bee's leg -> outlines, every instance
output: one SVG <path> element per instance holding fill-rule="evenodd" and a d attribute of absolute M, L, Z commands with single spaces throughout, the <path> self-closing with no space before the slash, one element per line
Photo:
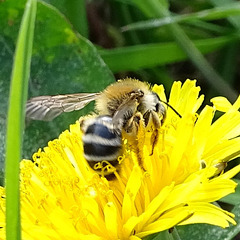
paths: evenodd
<path fill-rule="evenodd" d="M 221 175 L 224 171 L 224 170 L 227 166 L 227 162 L 220 162 L 215 165 L 213 166 L 216 167 L 217 170 L 216 171 L 213 177 L 215 177 Z"/>
<path fill-rule="evenodd" d="M 161 126 L 162 120 L 157 112 L 150 110 L 145 113 L 143 117 L 144 117 L 146 127 L 147 131 L 148 131 L 152 132 L 151 141 L 152 149 L 150 155 L 150 156 L 153 155 L 154 149 L 158 141 L 159 137 L 159 129 Z"/>
<path fill-rule="evenodd" d="M 159 130 L 157 129 L 155 129 L 152 134 L 151 138 L 152 150 L 149 156 L 152 156 L 154 151 L 154 149 L 158 141 L 159 137 Z"/>
<path fill-rule="evenodd" d="M 134 115 L 127 121 L 127 122 L 124 127 L 124 128 L 126 132 L 127 133 L 133 136 L 136 136 L 138 131 L 139 123 L 141 119 L 141 117 L 138 113 Z"/>
<path fill-rule="evenodd" d="M 138 164 L 143 171 L 146 171 L 144 167 L 143 166 L 143 159 L 142 161 L 143 150 L 142 146 L 145 139 L 146 138 L 142 136 L 142 133 L 144 133 L 143 129 L 145 128 L 142 114 L 138 112 L 139 113 L 137 113 L 131 117 L 125 126 L 124 129 L 128 139 L 131 147 L 137 157 Z"/>
<path fill-rule="evenodd" d="M 145 128 L 144 121 L 143 117 L 141 113 L 136 113 L 134 117 L 136 135 L 137 137 L 135 141 L 136 141 L 136 145 L 137 151 L 136 150 L 138 160 L 138 164 L 145 173 L 146 171 L 145 167 L 144 169 L 144 164 L 142 156 L 143 156 L 143 147 L 145 140 Z"/>
<path fill-rule="evenodd" d="M 84 125 L 85 121 L 83 117 L 80 117 L 79 120 L 80 125 L 80 129 L 82 132 L 86 132 L 84 131 L 85 125 L 84 127 L 85 123 Z"/>

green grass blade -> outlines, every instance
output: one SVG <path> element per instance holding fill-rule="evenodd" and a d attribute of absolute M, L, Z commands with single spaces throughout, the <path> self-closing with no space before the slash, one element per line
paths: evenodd
<path fill-rule="evenodd" d="M 237 98 L 238 94 L 231 87 L 214 69 L 204 57 L 199 50 L 195 47 L 193 43 L 179 26 L 175 24 L 171 24 L 170 26 L 169 24 L 169 30 L 173 33 L 175 34 L 175 38 L 178 43 L 186 53 L 197 68 L 202 72 L 203 76 L 205 76 L 206 80 L 219 94 L 223 95 L 228 98 L 231 102 L 234 102 Z"/>
<path fill-rule="evenodd" d="M 231 102 L 235 101 L 238 95 L 231 87 L 215 70 L 204 57 L 201 53 L 195 46 L 180 26 L 176 23 L 172 23 L 167 26 L 169 32 L 174 38 L 176 42 L 185 52 L 193 63 L 201 72 L 211 87 L 215 89 L 219 94 L 223 95 L 228 98 Z M 167 8 L 161 5 L 159 1 L 152 0 L 146 1 L 148 4 L 144 9 L 140 2 L 142 1 L 132 0 L 133 3 L 151 18 L 170 17 L 170 13 Z"/>
<path fill-rule="evenodd" d="M 123 15 L 123 19 L 125 23 L 131 22 L 133 21 L 132 18 L 133 18 L 130 11 L 129 10 L 129 6 L 126 4 L 121 4 L 120 7 L 121 11 Z M 140 40 L 138 36 L 135 31 L 129 31 L 131 32 L 127 33 L 126 37 L 129 38 L 130 41 L 135 44 L 140 44 L 141 41 Z"/>
<path fill-rule="evenodd" d="M 231 44 L 221 52 L 221 57 L 219 57 L 218 61 L 217 68 L 219 72 L 227 82 L 233 86 L 234 86 L 235 76 L 235 72 L 236 74 L 238 67 L 238 63 L 237 61 L 238 57 L 238 53 L 239 45 L 236 41 L 236 43 Z"/>
<path fill-rule="evenodd" d="M 194 28 L 201 29 L 203 29 L 205 31 L 222 35 L 226 35 L 230 33 L 231 32 L 233 32 L 231 28 L 226 26 L 221 26 L 217 24 L 200 20 L 195 20 L 197 21 L 193 21 L 186 23 L 190 26 Z"/>
<path fill-rule="evenodd" d="M 236 1 L 234 0 L 210 0 L 211 3 L 216 7 L 223 6 L 221 7 L 226 6 L 236 3 Z M 228 19 L 231 24 L 237 29 L 240 29 L 240 16 L 228 16 Z"/>
<path fill-rule="evenodd" d="M 86 13 L 86 4 L 85 0 L 65 0 L 65 5 L 67 17 L 68 17 L 75 30 L 77 30 L 83 37 L 88 38 L 88 25 Z"/>
<path fill-rule="evenodd" d="M 21 239 L 20 208 L 19 179 L 19 162 L 21 159 L 22 135 L 23 129 L 25 104 L 27 96 L 28 82 L 30 67 L 30 62 L 32 50 L 34 26 L 35 20 L 37 3 L 36 0 L 29 0 L 26 5 L 24 14 L 22 20 L 15 52 L 14 64 L 13 66 L 10 91 L 9 104 L 7 127 L 6 154 L 6 236 L 8 240 L 16 240 Z"/>
<path fill-rule="evenodd" d="M 239 3 L 237 4 L 230 4 L 230 6 L 220 7 L 216 7 L 211 9 L 200 11 L 196 13 L 173 16 L 166 17 L 159 19 L 153 19 L 145 21 L 142 21 L 127 25 L 122 28 L 123 31 L 135 30 L 139 29 L 142 30 L 146 29 L 159 27 L 170 24 L 174 23 L 178 23 L 187 22 L 198 20 L 215 20 L 230 17 L 228 16 L 240 15 L 240 5 Z"/>
<path fill-rule="evenodd" d="M 179 62 L 187 59 L 187 55 L 176 43 L 172 42 L 166 43 L 148 44 L 142 45 L 138 45 L 127 47 L 113 49 L 107 50 L 98 50 L 101 56 L 113 72 L 126 71 L 131 71 L 138 70 L 142 68 L 148 68 L 163 65 Z M 208 53 L 216 50 L 237 40 L 237 36 L 227 36 L 225 37 L 213 38 L 193 41 L 194 45 L 203 53 Z"/>

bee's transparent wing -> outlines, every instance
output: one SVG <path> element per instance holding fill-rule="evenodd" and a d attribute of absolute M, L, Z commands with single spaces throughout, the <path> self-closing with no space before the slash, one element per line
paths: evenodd
<path fill-rule="evenodd" d="M 50 121 L 59 115 L 64 112 L 70 112 L 75 110 L 79 110 L 83 108 L 89 103 L 92 101 L 96 100 L 96 98 L 101 94 L 99 93 L 79 93 L 75 94 L 71 94 L 51 96 L 40 96 L 32 98 L 27 101 L 26 108 L 26 118 L 37 120 Z"/>

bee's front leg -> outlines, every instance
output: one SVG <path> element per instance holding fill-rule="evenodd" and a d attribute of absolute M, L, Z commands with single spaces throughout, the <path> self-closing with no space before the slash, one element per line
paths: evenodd
<path fill-rule="evenodd" d="M 152 150 L 151 151 L 150 156 L 153 154 L 154 150 L 155 147 L 158 141 L 159 137 L 159 130 L 162 124 L 163 120 L 163 115 L 159 115 L 156 111 L 150 110 L 143 115 L 143 117 L 145 122 L 146 130 L 150 132 L 152 132 L 151 139 Z"/>
<path fill-rule="evenodd" d="M 129 135 L 132 136 L 136 136 L 138 131 L 140 121 L 142 117 L 140 113 L 137 113 L 131 117 L 126 123 L 124 127 L 125 132 Z"/>
<path fill-rule="evenodd" d="M 136 155 L 137 157 L 138 164 L 144 172 L 145 171 L 146 171 L 143 165 L 143 146 L 145 139 L 145 129 L 144 120 L 142 114 L 139 112 L 136 113 L 136 114 L 132 116 L 127 123 L 124 128 L 124 131 L 123 136 L 125 135 L 128 140 L 129 144 Z"/>

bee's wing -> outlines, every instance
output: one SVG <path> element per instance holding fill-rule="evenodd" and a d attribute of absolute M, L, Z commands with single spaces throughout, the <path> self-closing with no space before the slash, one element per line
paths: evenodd
<path fill-rule="evenodd" d="M 77 94 L 58 95 L 54 96 L 40 96 L 32 98 L 27 101 L 26 108 L 26 117 L 30 119 L 48 121 L 50 121 L 59 115 L 63 112 L 70 112 L 75 110 L 79 110 L 83 108 L 89 103 L 97 98 L 100 94 L 101 93 L 79 93 Z"/>

